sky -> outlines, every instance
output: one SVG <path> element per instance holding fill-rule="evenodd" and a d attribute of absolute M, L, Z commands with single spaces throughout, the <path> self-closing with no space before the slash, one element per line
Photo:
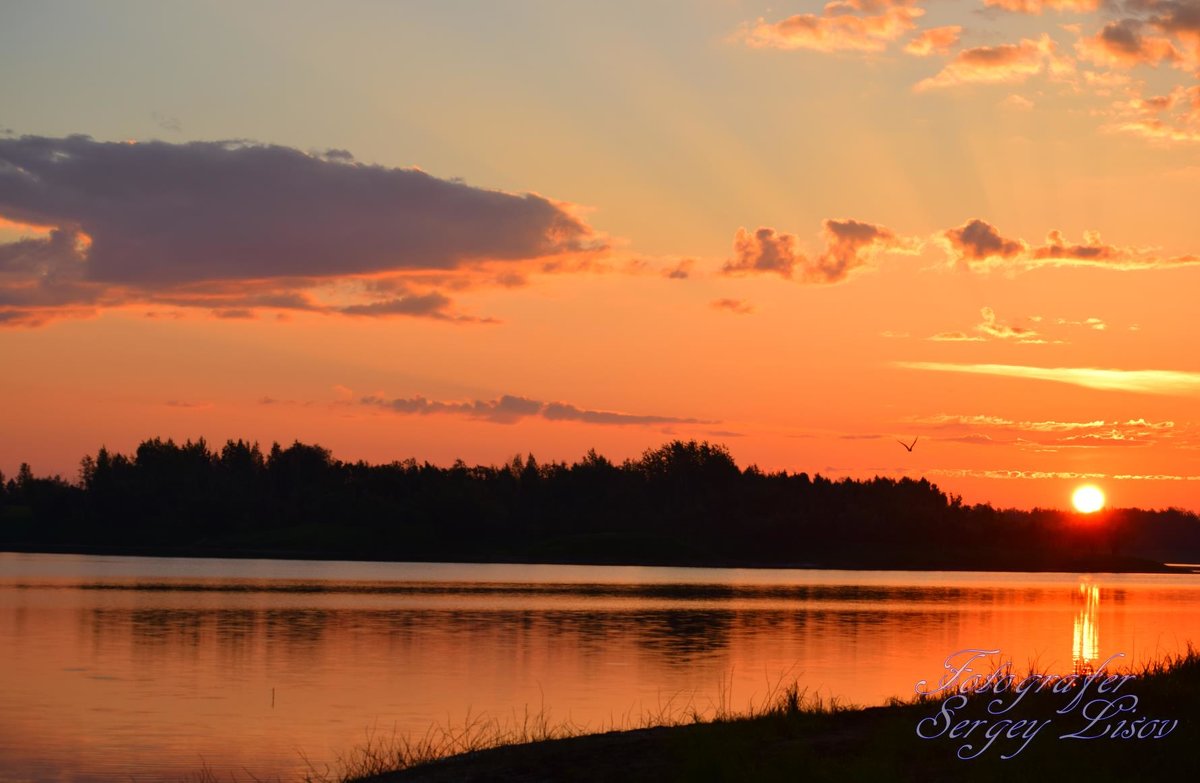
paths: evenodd
<path fill-rule="evenodd" d="M 0 471 L 76 476 L 80 458 L 101 446 L 130 453 L 145 438 L 319 442 L 343 460 L 503 463 L 519 453 L 572 462 L 591 448 L 620 461 L 679 437 L 725 443 L 740 464 L 845 478 L 923 476 L 967 501 L 1018 507 L 1067 507 L 1074 487 L 1096 483 L 1114 506 L 1200 508 L 1200 359 L 1193 293 L 1200 284 L 1200 0 L 838 0 L 834 2 L 606 2 L 86 3 L 6 0 L 0 12 Z"/>

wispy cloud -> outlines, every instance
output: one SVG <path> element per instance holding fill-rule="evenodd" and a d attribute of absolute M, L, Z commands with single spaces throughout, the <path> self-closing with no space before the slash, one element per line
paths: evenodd
<path fill-rule="evenodd" d="M 1056 433 L 1112 427 L 1131 428 L 1140 431 L 1172 431 L 1176 426 L 1175 421 L 1149 421 L 1143 418 L 1120 421 L 1093 420 L 1089 421 L 1027 420 L 1013 420 L 1002 417 L 976 414 L 938 414 L 922 417 L 914 417 L 908 420 L 912 423 L 940 427 L 1000 428 L 1040 433 Z"/>
<path fill-rule="evenodd" d="M 1055 42 L 1046 34 L 1037 39 L 1021 39 L 1018 43 L 975 47 L 959 51 L 949 63 L 935 75 L 919 82 L 913 88 L 915 93 L 967 84 L 993 84 L 1022 82 L 1044 72 L 1056 77 L 1073 70 L 1073 63 L 1057 55 Z"/>
<path fill-rule="evenodd" d="M 1168 441 L 1176 447 L 1187 447 L 1195 441 L 1195 426 L 1179 425 L 1173 421 L 1149 421 L 1143 418 L 1118 420 L 1063 421 L 1051 420 L 1015 420 L 997 416 L 977 414 L 937 414 L 907 418 L 904 423 L 913 430 L 930 433 L 930 439 L 985 444 L 1008 444 L 1024 450 L 1040 452 L 1053 452 L 1070 449 L 1148 447 Z"/>
<path fill-rule="evenodd" d="M 968 334 L 962 331 L 943 331 L 935 334 L 928 338 L 930 341 L 939 342 L 984 342 L 985 338 L 976 334 Z"/>
<path fill-rule="evenodd" d="M 959 331 L 946 331 L 931 336 L 928 340 L 940 342 L 982 342 L 988 339 L 1005 340 L 1020 344 L 1045 344 L 1049 342 L 1041 336 L 1032 328 L 1003 322 L 998 319 L 993 309 L 988 306 L 981 309 L 982 322 L 975 326 L 972 335 Z"/>
<path fill-rule="evenodd" d="M 916 27 L 917 21 L 926 12 L 912 0 L 834 0 L 826 4 L 821 14 L 797 14 L 772 23 L 760 18 L 753 24 L 745 26 L 738 37 L 750 47 L 791 50 L 804 49 L 825 52 L 845 51 L 878 52 Z"/>
<path fill-rule="evenodd" d="M 413 294 L 364 304 L 341 307 L 336 311 L 348 315 L 376 317 L 380 316 L 400 315 L 432 318 L 464 323 L 496 323 L 495 319 L 456 314 L 450 311 L 451 300 L 437 291 L 422 295 Z"/>
<path fill-rule="evenodd" d="M 1200 141 L 1200 85 L 1178 85 L 1164 93 L 1147 95 L 1145 84 L 1137 83 L 1126 87 L 1124 99 L 1113 102 L 1105 114 L 1110 118 L 1104 128 L 1112 132 L 1133 134 L 1157 142 L 1167 143 Z"/>
<path fill-rule="evenodd" d="M 1103 479 L 1119 481 L 1200 481 L 1200 475 L 1174 474 L 1111 474 L 1099 472 L 1046 471 L 1011 469 L 965 469 L 939 468 L 926 471 L 927 475 L 957 478 L 978 478 L 1008 480 L 1043 480 L 1048 479 L 1071 480 L 1099 480 Z"/>
<path fill-rule="evenodd" d="M 214 407 L 213 403 L 205 401 L 169 400 L 165 404 L 169 407 L 178 409 L 197 410 L 201 410 L 210 409 Z"/>
<path fill-rule="evenodd" d="M 515 395 L 505 395 L 493 400 L 441 401 L 431 400 L 422 396 L 388 399 L 373 395 L 361 398 L 362 404 L 401 414 L 418 415 L 456 415 L 509 425 L 525 418 L 536 417 L 554 421 L 573 421 L 599 425 L 644 426 L 671 424 L 712 424 L 717 422 L 685 417 L 633 414 L 621 412 L 585 409 L 566 402 L 545 402 Z"/>
<path fill-rule="evenodd" d="M 1100 6 L 1102 0 L 984 0 L 984 6 L 999 8 L 1010 12 L 1039 15 L 1046 10 L 1065 12 L 1078 12 L 1082 13 L 1096 11 Z"/>
<path fill-rule="evenodd" d="M 1096 390 L 1133 392 L 1166 395 L 1188 395 L 1200 393 L 1200 372 L 1164 370 L 1132 370 L 1085 368 L 1054 368 L 1000 364 L 966 364 L 902 361 L 895 364 L 903 368 L 928 371 L 983 375 L 1058 382 Z"/>

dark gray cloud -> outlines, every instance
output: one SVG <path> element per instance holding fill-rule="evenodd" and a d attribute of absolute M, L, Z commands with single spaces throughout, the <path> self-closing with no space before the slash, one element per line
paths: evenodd
<path fill-rule="evenodd" d="M 401 270 L 453 269 L 473 260 L 521 260 L 595 248 L 598 244 L 590 229 L 563 206 L 535 194 L 510 194 L 439 179 L 421 171 L 359 164 L 340 151 L 319 157 L 283 146 L 227 141 L 174 144 L 157 141 L 138 143 L 99 142 L 85 136 L 54 138 L 27 136 L 0 140 L 0 214 L 11 220 L 81 232 L 92 240 L 85 256 L 88 280 L 156 286 L 203 280 L 227 280 L 301 276 L 327 277 Z"/>
<path fill-rule="evenodd" d="M 519 285 L 532 264 L 568 271 L 604 246 L 592 230 L 565 204 L 534 195 L 487 190 L 436 178 L 421 171 L 361 164 L 345 149 L 309 154 L 286 147 L 238 141 L 111 143 L 80 136 L 61 138 L 0 138 L 0 219 L 41 228 L 0 248 L 0 324 L 40 324 L 58 315 L 90 314 L 98 307 L 151 302 L 198 308 L 226 317 L 239 317 L 256 307 L 372 317 L 418 317 L 457 322 L 485 322 L 491 320 L 460 314 L 439 288 L 456 291 L 476 285 Z"/>
<path fill-rule="evenodd" d="M 402 414 L 419 415 L 458 415 L 506 424 L 530 417 L 538 417 L 553 421 L 572 421 L 604 425 L 644 425 L 713 423 L 699 419 L 637 414 L 583 409 L 571 404 L 562 402 L 545 402 L 514 395 L 505 395 L 490 401 L 476 400 L 453 402 L 431 400 L 419 395 L 406 398 L 387 399 L 375 396 L 363 397 L 361 402 L 366 405 L 379 407 Z"/>
<path fill-rule="evenodd" d="M 1200 36 L 1200 0 L 1128 0 L 1126 6 L 1129 11 L 1147 14 L 1147 20 L 1163 32 L 1186 38 Z"/>

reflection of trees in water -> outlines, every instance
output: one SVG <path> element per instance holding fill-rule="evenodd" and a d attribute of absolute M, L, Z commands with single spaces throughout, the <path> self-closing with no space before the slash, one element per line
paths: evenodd
<path fill-rule="evenodd" d="M 582 654 L 604 654 L 619 639 L 674 660 L 727 649 L 736 613 L 726 610 L 589 611 L 581 610 L 385 610 L 145 608 L 129 609 L 105 607 L 86 610 L 83 617 L 98 641 L 115 641 L 126 638 L 145 648 L 162 648 L 215 646 L 225 653 L 241 654 L 262 644 L 281 645 L 297 653 L 350 637 L 370 637 L 387 639 L 391 648 L 412 649 L 429 645 L 460 650 L 492 648 L 497 651 L 519 645 L 573 646 Z"/>
<path fill-rule="evenodd" d="M 610 653 L 614 645 L 624 642 L 677 659 L 724 650 L 728 647 L 735 612 L 728 610 L 510 610 L 486 611 L 474 610 L 392 611 L 368 613 L 374 626 L 407 644 L 430 643 L 432 634 L 454 638 L 465 637 L 461 644 L 502 649 L 520 644 L 541 643 L 554 647 L 572 647 L 583 655 L 601 655 Z"/>
<path fill-rule="evenodd" d="M 307 647 L 318 645 L 325 638 L 328 627 L 342 612 L 322 609 L 270 609 L 262 612 L 262 627 L 267 638 L 293 646 Z"/>
<path fill-rule="evenodd" d="M 666 610 L 631 613 L 625 616 L 634 632 L 633 637 L 639 647 L 664 654 L 670 662 L 685 662 L 692 658 L 727 650 L 734 623 L 734 611 L 715 609 L 711 610 Z"/>
<path fill-rule="evenodd" d="M 96 634 L 102 636 L 129 636 L 136 644 L 156 646 L 179 645 L 198 646 L 204 628 L 206 611 L 198 609 L 177 609 L 155 608 L 151 609 L 95 609 L 91 611 L 91 626 Z"/>
<path fill-rule="evenodd" d="M 851 650 L 866 637 L 901 639 L 915 632 L 926 634 L 944 634 L 948 631 L 956 632 L 962 623 L 963 613 L 955 611 L 906 610 L 900 611 L 860 607 L 843 609 L 821 609 L 801 614 L 803 624 L 807 625 L 805 636 L 809 638 L 817 637 L 832 643 L 846 643 Z"/>
<path fill-rule="evenodd" d="M 214 643 L 223 653 L 240 654 L 267 640 L 298 648 L 313 647 L 321 643 L 334 611 L 310 609 L 278 609 L 260 610 L 238 609 L 156 608 L 125 609 L 106 607 L 85 610 L 82 614 L 91 629 L 94 642 L 98 645 L 128 637 L 135 645 L 147 648 L 197 648 Z"/>
<path fill-rule="evenodd" d="M 593 594 L 562 607 L 502 608 L 421 605 L 398 608 L 303 607 L 107 607 L 84 610 L 80 618 L 91 626 L 93 636 L 117 643 L 126 638 L 145 648 L 208 647 L 224 658 L 239 659 L 267 646 L 273 659 L 292 657 L 308 661 L 325 650 L 341 651 L 362 643 L 399 662 L 430 656 L 526 655 L 538 649 L 596 660 L 620 656 L 621 649 L 657 665 L 682 666 L 701 658 L 728 656 L 733 645 L 853 646 L 864 638 L 902 638 L 911 632 L 946 634 L 961 625 L 963 608 L 1037 601 L 1044 591 L 919 587 L 887 588 L 875 586 L 725 586 L 647 585 L 642 592 L 654 595 L 642 606 L 628 599 L 617 606 L 588 607 Z M 638 591 L 623 585 L 618 591 L 625 600 Z M 681 607 L 669 599 L 700 599 Z M 480 596 L 471 592 L 470 600 L 478 604 Z"/>

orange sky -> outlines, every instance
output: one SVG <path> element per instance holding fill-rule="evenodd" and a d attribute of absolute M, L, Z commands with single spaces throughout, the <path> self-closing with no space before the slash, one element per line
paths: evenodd
<path fill-rule="evenodd" d="M 1125 10 L 1087 2 L 849 0 L 838 3 L 607 4 L 601 10 L 523 2 L 462 16 L 434 3 L 335 13 L 318 6 L 254 7 L 231 28 L 232 7 L 166 8 L 132 2 L 99 11 L 16 5 L 5 9 L 0 30 L 0 354 L 8 371 L 0 390 L 0 470 L 73 473 L 80 457 L 103 444 L 125 452 L 147 437 L 318 441 L 343 459 L 502 462 L 519 452 L 572 461 L 590 447 L 620 459 L 679 436 L 724 441 L 741 463 L 842 476 L 925 476 L 971 502 L 1062 507 L 1084 479 L 1103 487 L 1113 505 L 1200 507 L 1200 376 L 1192 295 L 1200 279 L 1193 215 L 1200 200 L 1200 34 L 1185 3 L 1148 2 Z M 103 49 L 88 34 L 96 23 L 107 31 Z M 911 454 L 894 441 L 921 438 Z"/>

